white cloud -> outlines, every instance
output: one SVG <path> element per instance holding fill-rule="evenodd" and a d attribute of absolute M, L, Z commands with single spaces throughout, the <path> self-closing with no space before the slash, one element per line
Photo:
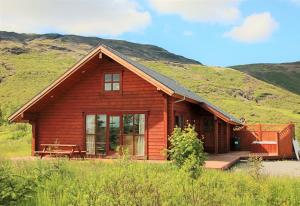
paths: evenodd
<path fill-rule="evenodd" d="M 272 34 L 278 27 L 278 23 L 274 20 L 269 12 L 263 12 L 265 13 L 253 14 L 245 18 L 242 24 L 238 26 L 232 28 L 232 30 L 224 34 L 225 36 L 241 42 L 252 43 L 263 41 L 269 38 Z"/>
<path fill-rule="evenodd" d="M 233 22 L 239 18 L 240 12 L 238 7 L 241 0 L 148 0 L 154 9 L 158 11 L 159 13 L 180 15 L 183 19 L 194 22 L 215 22 L 220 23 L 229 22 Z"/>
<path fill-rule="evenodd" d="M 116 36 L 126 32 L 137 31 L 146 27 L 151 21 L 151 17 L 149 13 L 145 11 L 141 11 L 138 4 L 133 0 L 88 0 L 31 0 L 0 0 L 0 30 L 23 32 L 42 32 L 49 29 L 56 32 L 90 35 L 111 35 Z"/>
<path fill-rule="evenodd" d="M 191 31 L 187 30 L 186 29 L 183 33 L 184 36 L 193 36 L 195 34 Z"/>

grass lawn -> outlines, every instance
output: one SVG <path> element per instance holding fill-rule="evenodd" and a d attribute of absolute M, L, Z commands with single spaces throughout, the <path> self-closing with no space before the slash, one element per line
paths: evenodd
<path fill-rule="evenodd" d="M 27 156 L 31 155 L 31 134 L 29 129 L 31 129 L 29 127 L 22 124 L 18 125 L 19 124 L 15 125 L 5 126 L 0 127 L 0 158 L 4 158 L 17 157 Z"/>
<path fill-rule="evenodd" d="M 133 162 L 126 160 L 121 160 L 110 163 L 104 163 L 96 160 L 82 161 L 69 161 L 58 159 L 55 160 L 19 161 L 0 161 L 0 178 L 5 181 L 0 181 L 0 200 L 0 204 L 8 205 L 2 195 L 10 193 L 17 200 L 12 204 L 21 205 L 41 205 L 45 206 L 50 205 L 158 205 L 253 205 L 300 205 L 300 178 L 290 178 L 286 177 L 278 178 L 263 176 L 255 178 L 248 174 L 243 172 L 226 172 L 211 170 L 203 170 L 202 175 L 197 180 L 192 180 L 184 173 L 170 163 L 162 164 L 140 163 Z M 15 188 L 10 192 L 10 184 Z M 5 199 L 8 201 L 8 194 Z"/>

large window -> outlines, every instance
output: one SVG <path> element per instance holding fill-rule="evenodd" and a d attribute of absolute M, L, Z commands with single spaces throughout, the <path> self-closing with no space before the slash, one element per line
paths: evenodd
<path fill-rule="evenodd" d="M 107 91 L 119 91 L 120 89 L 120 74 L 118 73 L 108 73 L 104 75 L 104 90 Z"/>
<path fill-rule="evenodd" d="M 118 114 L 92 114 L 86 115 L 86 146 L 87 154 L 94 155 L 110 155 L 115 154 L 119 146 L 123 146 L 128 151 L 129 155 L 140 156 L 145 156 L 145 114 L 136 114 L 130 113 L 122 114 Z"/>

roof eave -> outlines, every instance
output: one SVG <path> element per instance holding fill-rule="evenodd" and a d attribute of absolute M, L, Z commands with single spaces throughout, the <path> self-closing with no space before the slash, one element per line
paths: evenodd
<path fill-rule="evenodd" d="M 187 97 L 180 94 L 174 93 L 172 96 L 176 98 L 185 98 L 185 100 L 191 103 L 197 104 L 201 106 L 206 110 L 212 113 L 224 121 L 233 125 L 242 125 L 242 123 L 240 122 L 238 122 L 229 117 L 228 117 L 220 112 L 214 109 L 210 106 L 208 105 L 204 102 L 200 102 L 193 99 Z"/>

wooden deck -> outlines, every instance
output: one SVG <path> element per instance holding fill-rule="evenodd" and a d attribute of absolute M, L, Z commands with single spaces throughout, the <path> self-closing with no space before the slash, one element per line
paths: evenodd
<path fill-rule="evenodd" d="M 205 161 L 205 168 L 214 169 L 219 169 L 224 170 L 228 169 L 241 159 L 244 158 L 248 158 L 250 154 L 250 151 L 235 151 L 237 152 L 232 152 L 221 154 L 209 154 L 208 157 L 207 161 Z"/>

